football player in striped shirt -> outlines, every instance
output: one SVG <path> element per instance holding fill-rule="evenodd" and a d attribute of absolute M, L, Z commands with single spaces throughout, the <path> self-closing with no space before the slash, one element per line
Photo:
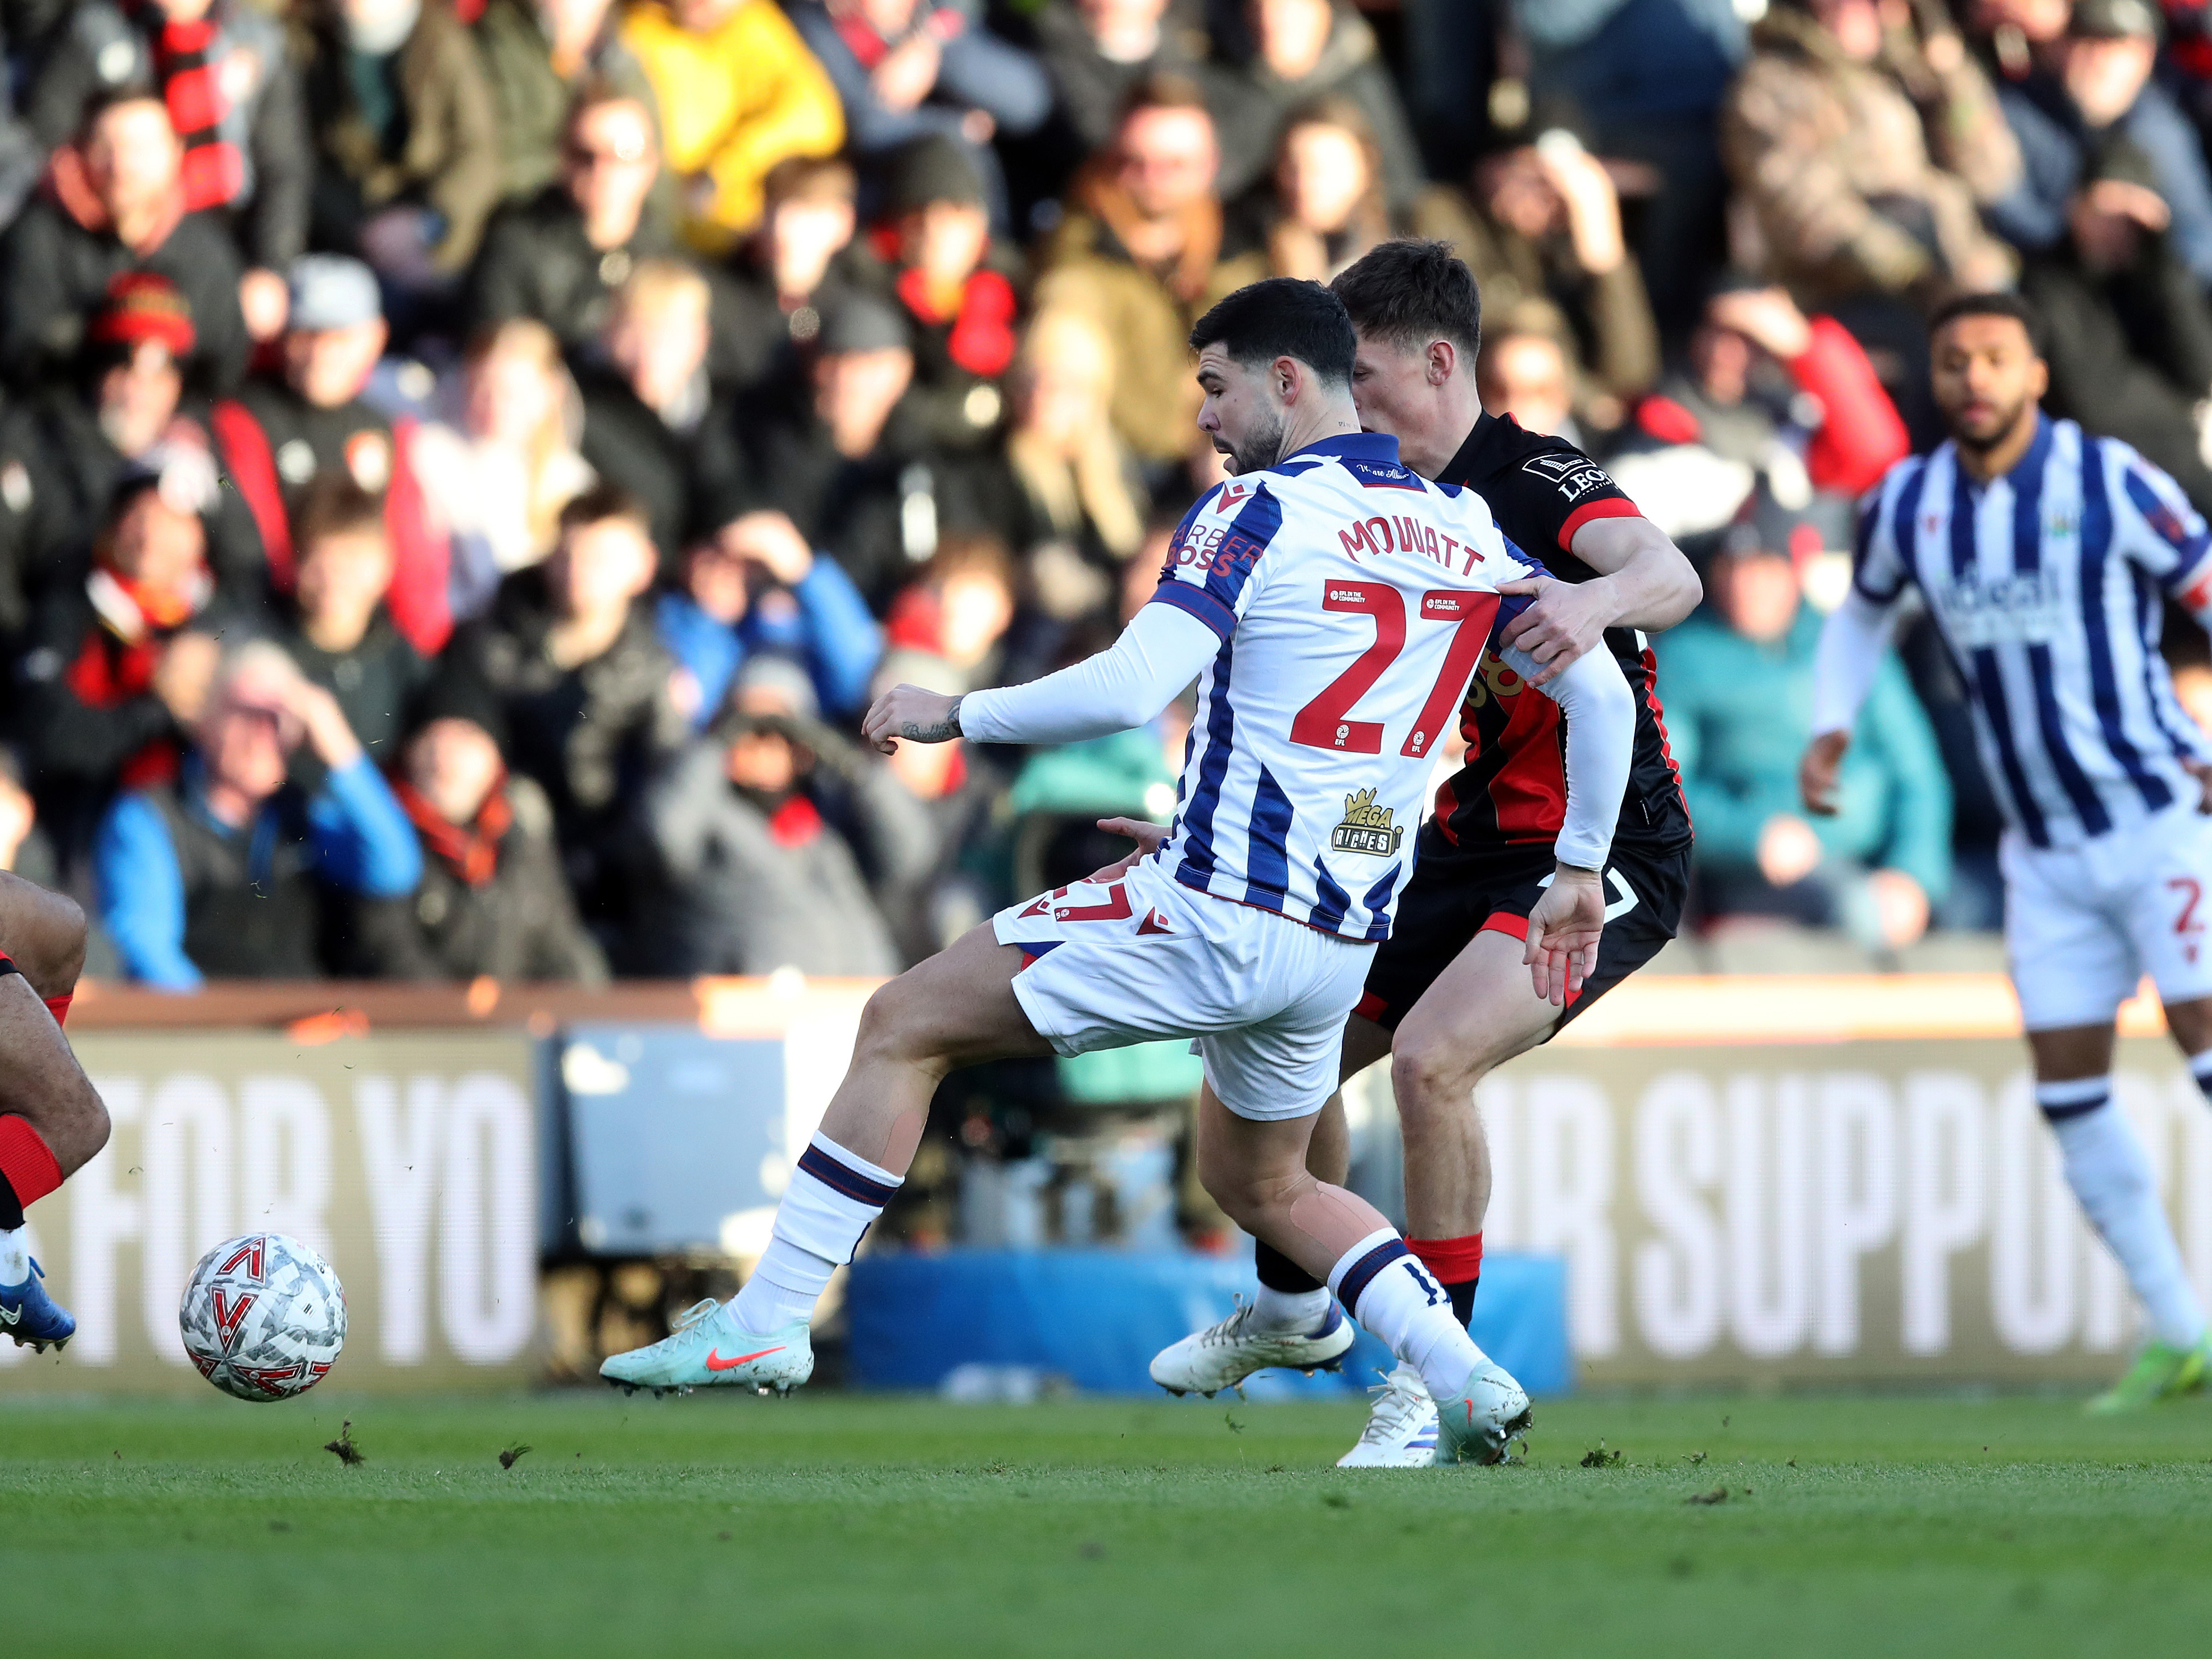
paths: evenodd
<path fill-rule="evenodd" d="M 2185 1271 L 2145 1153 L 2111 1091 L 2116 1012 L 2147 972 L 2158 988 L 2170 1030 L 2203 1089 L 2212 1095 L 2212 912 L 2204 902 L 2212 872 L 2212 748 L 2177 703 L 2158 642 L 2167 599 L 2212 624 L 2212 534 L 2172 481 L 2124 444 L 2044 414 L 2045 369 L 2034 313 L 2008 294 L 1954 298 L 1932 319 L 1934 392 L 1951 436 L 1929 456 L 1901 461 L 1863 501 L 1851 592 L 1825 627 L 1818 660 L 1814 732 L 1800 775 L 1808 808 L 1832 811 L 1841 759 L 1908 588 L 1917 590 L 1966 685 L 1981 760 L 2008 823 L 2001 843 L 2008 951 L 2034 1066 L 2036 1100 L 2057 1138 L 2068 1183 L 2143 1304 L 2150 1339 L 2130 1370 L 2090 1408 L 2121 1412 L 2204 1387 L 2211 1358 L 2204 1312 Z"/>

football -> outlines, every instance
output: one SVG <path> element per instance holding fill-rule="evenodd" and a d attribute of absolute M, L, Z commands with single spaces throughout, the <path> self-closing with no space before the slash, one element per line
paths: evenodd
<path fill-rule="evenodd" d="M 238 1399 L 263 1404 L 290 1398 L 308 1389 L 327 1375 L 343 1349 L 348 1320 L 343 1292 L 337 1275 L 319 1253 L 292 1237 L 262 1232 L 228 1240 L 202 1257 L 185 1289 L 179 1315 L 184 1345 L 194 1364 L 213 1386 Z"/>

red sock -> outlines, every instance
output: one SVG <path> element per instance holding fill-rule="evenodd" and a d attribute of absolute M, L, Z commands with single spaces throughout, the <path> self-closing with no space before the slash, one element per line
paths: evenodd
<path fill-rule="evenodd" d="M 67 1016 L 73 1000 L 73 991 L 45 1000 L 45 1005 L 56 1019 L 58 1024 L 65 1026 Z"/>
<path fill-rule="evenodd" d="M 1465 1237 L 1437 1240 L 1407 1239 L 1407 1248 L 1421 1261 L 1449 1296 L 1455 1315 L 1463 1325 L 1471 1318 L 1475 1291 L 1479 1283 L 1482 1250 L 1482 1234 L 1479 1231 Z"/>
<path fill-rule="evenodd" d="M 59 1188 L 63 1179 L 57 1159 L 41 1136 L 26 1119 L 12 1115 L 0 1115 L 0 1181 L 12 1190 L 17 1206 L 27 1206 Z"/>

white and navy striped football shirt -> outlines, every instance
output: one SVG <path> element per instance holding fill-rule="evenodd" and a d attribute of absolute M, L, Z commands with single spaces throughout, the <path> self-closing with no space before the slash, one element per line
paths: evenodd
<path fill-rule="evenodd" d="M 2159 650 L 2164 599 L 2203 576 L 2212 536 L 2173 482 L 2121 441 L 2087 436 L 2075 422 L 2043 418 L 2023 459 L 2005 476 L 1979 485 L 1959 465 L 1954 443 L 1898 464 L 1862 502 L 1853 585 L 1864 599 L 1885 608 L 1918 586 L 1969 691 L 1983 765 L 2009 823 L 2036 848 L 2074 846 L 2198 795 L 2184 759 L 2212 759 L 2212 748 L 2179 705 Z"/>

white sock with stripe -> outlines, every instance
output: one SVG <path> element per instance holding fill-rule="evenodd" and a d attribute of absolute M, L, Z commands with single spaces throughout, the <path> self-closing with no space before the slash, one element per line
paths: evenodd
<path fill-rule="evenodd" d="M 2132 1127 L 2111 1097 L 2110 1077 L 2037 1084 L 2036 1098 L 2059 1144 L 2065 1177 L 2092 1224 L 2120 1263 L 2146 1312 L 2152 1332 L 2159 1340 L 2185 1349 L 2204 1340 L 2206 1319 L 2181 1258 L 2148 1162 Z"/>
<path fill-rule="evenodd" d="M 1455 1317 L 1447 1293 L 1393 1229 L 1385 1228 L 1368 1236 L 1344 1254 L 1328 1273 L 1328 1286 L 1358 1322 L 1386 1344 L 1396 1357 L 1419 1371 L 1432 1396 L 1444 1398 L 1458 1394 L 1485 1355 Z"/>
<path fill-rule="evenodd" d="M 28 1253 L 28 1229 L 27 1224 L 11 1229 L 0 1229 L 0 1287 L 13 1288 L 22 1284 L 30 1278 L 30 1260 Z"/>
<path fill-rule="evenodd" d="M 851 1261 L 864 1234 L 899 1188 L 901 1179 L 817 1133 L 799 1160 L 775 1215 L 770 1245 L 731 1305 L 740 1326 L 748 1332 L 767 1336 L 795 1319 L 807 1319 L 835 1271 Z"/>

